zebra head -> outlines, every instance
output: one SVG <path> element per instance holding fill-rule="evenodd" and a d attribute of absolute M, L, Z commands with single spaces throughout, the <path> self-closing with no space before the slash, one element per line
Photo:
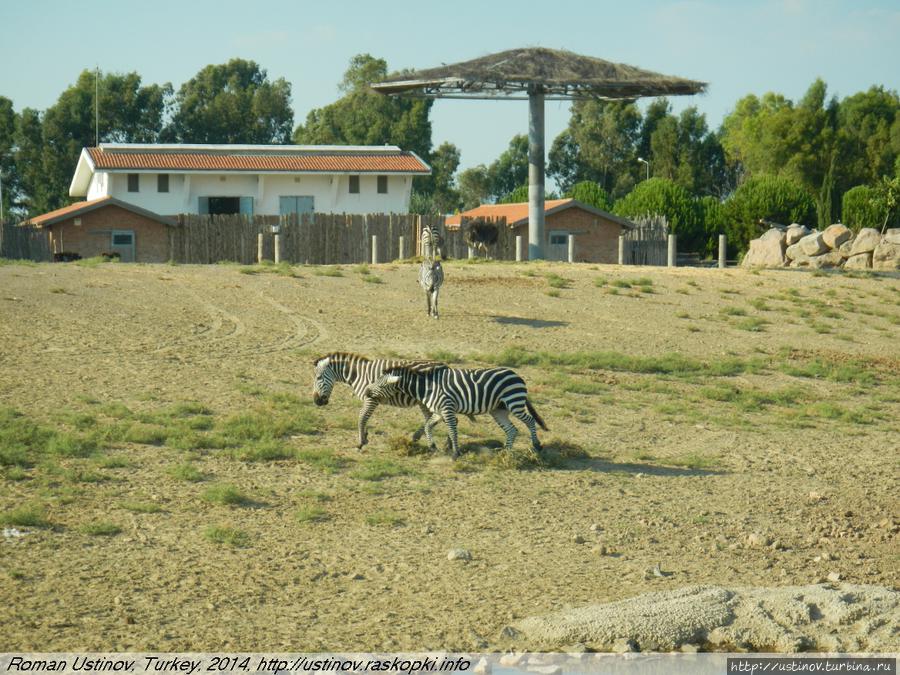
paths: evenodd
<path fill-rule="evenodd" d="M 318 358 L 314 363 L 315 367 L 315 377 L 313 391 L 313 397 L 314 403 L 318 406 L 325 406 L 328 402 L 335 382 L 338 378 L 338 374 L 330 356 Z"/>
<path fill-rule="evenodd" d="M 399 391 L 401 387 L 400 383 L 401 379 L 400 375 L 387 372 L 379 377 L 365 389 L 365 397 L 377 401 L 384 401 L 389 400 Z"/>

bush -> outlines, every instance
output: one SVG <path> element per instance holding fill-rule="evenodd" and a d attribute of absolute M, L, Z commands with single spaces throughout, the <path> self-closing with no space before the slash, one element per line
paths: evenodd
<path fill-rule="evenodd" d="M 842 222 L 856 233 L 863 227 L 874 228 L 880 230 L 884 223 L 885 212 L 883 204 L 879 203 L 880 199 L 879 191 L 869 186 L 859 185 L 845 192 L 842 198 Z M 900 211 L 895 211 L 893 217 L 889 220 L 888 227 L 900 227 Z"/>
<path fill-rule="evenodd" d="M 669 232 L 679 236 L 679 249 L 686 251 L 701 251 L 706 249 L 706 234 L 702 219 L 702 211 L 698 203 L 688 191 L 670 180 L 661 178 L 652 178 L 641 182 L 631 193 L 616 202 L 613 211 L 618 215 L 631 218 L 639 218 L 644 216 L 661 215 L 666 217 L 669 227 Z"/>
<path fill-rule="evenodd" d="M 800 185 L 786 178 L 765 175 L 748 179 L 734 193 L 725 204 L 726 226 L 730 255 L 748 251 L 750 240 L 758 237 L 762 231 L 758 221 L 762 219 L 784 224 L 797 223 L 815 226 L 817 220 L 815 204 L 813 200 Z"/>
<path fill-rule="evenodd" d="M 612 207 L 609 195 L 599 184 L 591 181 L 582 181 L 572 186 L 564 195 L 565 198 L 571 198 L 598 209 L 606 211 L 610 211 Z"/>

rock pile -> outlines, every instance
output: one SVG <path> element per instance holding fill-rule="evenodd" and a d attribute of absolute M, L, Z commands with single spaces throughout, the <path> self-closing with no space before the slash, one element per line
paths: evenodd
<path fill-rule="evenodd" d="M 874 228 L 864 228 L 855 234 L 843 224 L 831 225 L 823 231 L 811 230 L 802 225 L 794 224 L 784 230 L 772 228 L 759 238 L 750 242 L 750 248 L 741 263 L 742 267 L 789 267 L 868 269 L 887 271 L 900 270 L 900 228 L 889 229 L 883 236 Z"/>

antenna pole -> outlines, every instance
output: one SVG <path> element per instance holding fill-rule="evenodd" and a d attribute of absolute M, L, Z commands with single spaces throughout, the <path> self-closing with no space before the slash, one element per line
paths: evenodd
<path fill-rule="evenodd" d="M 95 66 L 95 147 L 99 147 L 99 66 Z"/>

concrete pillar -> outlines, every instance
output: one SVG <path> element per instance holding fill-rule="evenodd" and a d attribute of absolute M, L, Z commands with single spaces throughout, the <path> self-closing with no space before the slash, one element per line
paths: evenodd
<path fill-rule="evenodd" d="M 515 258 L 517 262 L 521 262 L 523 258 L 522 243 L 523 245 L 523 237 L 520 235 L 516 235 L 515 240 Z"/>
<path fill-rule="evenodd" d="M 468 246 L 468 259 L 472 259 L 475 258 L 475 250 L 472 246 Z"/>
<path fill-rule="evenodd" d="M 667 263 L 668 267 L 676 267 L 677 239 L 675 234 L 668 234 L 668 261 Z"/>
<path fill-rule="evenodd" d="M 279 234 L 274 234 L 274 261 L 277 265 L 281 260 L 281 239 Z"/>
<path fill-rule="evenodd" d="M 529 260 L 544 259 L 545 236 L 544 188 L 545 174 L 544 153 L 545 147 L 544 94 L 540 85 L 533 85 L 529 90 L 529 149 L 528 153 L 529 167 Z"/>
<path fill-rule="evenodd" d="M 718 265 L 720 269 L 725 269 L 727 264 L 726 259 L 726 234 L 719 234 L 719 261 Z"/>
<path fill-rule="evenodd" d="M 263 263 L 264 247 L 264 237 L 263 233 L 259 233 L 257 240 L 257 263 Z"/>
<path fill-rule="evenodd" d="M 406 255 L 405 238 L 402 234 L 399 238 L 399 259 L 403 260 L 407 257 Z"/>
<path fill-rule="evenodd" d="M 568 234 L 568 263 L 574 263 L 575 239 L 575 234 Z"/>
<path fill-rule="evenodd" d="M 371 260 L 372 264 L 378 264 L 378 239 L 377 235 L 371 235 Z"/>
<path fill-rule="evenodd" d="M 618 238 L 618 265 L 625 265 L 625 244 L 626 243 L 624 235 L 620 235 Z"/>

